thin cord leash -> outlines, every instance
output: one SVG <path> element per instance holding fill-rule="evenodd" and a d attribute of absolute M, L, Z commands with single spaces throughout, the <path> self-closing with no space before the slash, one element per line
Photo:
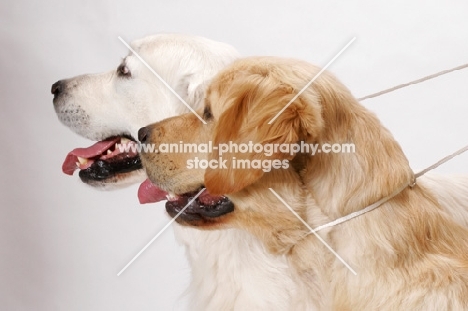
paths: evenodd
<path fill-rule="evenodd" d="M 361 98 L 356 99 L 359 101 L 363 101 L 367 99 L 373 98 L 389 93 L 402 88 L 409 87 L 407 86 L 418 84 L 435 78 L 455 71 L 460 70 L 467 68 L 468 68 L 468 64 L 465 64 L 451 69 L 445 70 L 439 72 L 419 79 L 403 84 L 398 85 L 388 89 L 375 93 L 369 95 Z"/>
<path fill-rule="evenodd" d="M 468 145 L 466 146 L 452 154 L 448 156 L 447 156 L 436 163 L 425 169 L 416 174 L 415 175 L 415 179 L 420 178 L 418 177 L 422 176 L 427 173 L 427 172 L 435 169 L 441 165 L 449 161 L 455 157 L 467 151 L 468 151 Z"/>
<path fill-rule="evenodd" d="M 369 212 L 377 208 L 397 195 L 401 192 L 407 187 L 411 184 L 407 184 L 402 187 L 401 187 L 388 196 L 374 203 L 359 211 L 349 214 L 326 224 L 320 226 L 312 230 L 315 232 L 319 231 L 326 228 L 335 226 L 342 223 L 357 217 Z"/>
<path fill-rule="evenodd" d="M 366 207 L 359 211 L 351 213 L 326 224 L 317 227 L 312 231 L 316 232 L 326 228 L 332 227 L 367 213 L 377 208 L 390 200 L 400 193 L 408 187 L 414 187 L 418 178 L 424 175 L 428 172 L 451 160 L 455 157 L 462 154 L 468 150 L 468 145 L 467 145 L 454 153 L 445 157 L 439 161 L 414 175 L 413 181 L 399 188 L 389 195 Z M 360 101 L 380 96 L 408 86 L 418 84 L 454 71 L 468 68 L 468 63 L 448 70 L 442 71 L 407 83 L 398 85 L 394 87 L 357 99 Z"/>
<path fill-rule="evenodd" d="M 346 215 L 326 224 L 322 225 L 318 227 L 313 230 L 315 232 L 319 231 L 325 228 L 332 227 L 362 215 L 371 211 L 377 208 L 388 201 L 393 198 L 404 190 L 408 187 L 414 187 L 417 179 L 425 174 L 430 171 L 435 169 L 441 165 L 449 161 L 455 157 L 467 151 L 468 151 L 468 145 L 450 155 L 443 158 L 443 159 L 414 175 L 413 181 L 399 188 L 391 194 L 372 204 L 359 211 Z"/>

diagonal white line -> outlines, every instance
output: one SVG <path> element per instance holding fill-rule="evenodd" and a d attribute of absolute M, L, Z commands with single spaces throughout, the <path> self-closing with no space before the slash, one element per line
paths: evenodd
<path fill-rule="evenodd" d="M 268 189 L 287 207 L 310 231 L 312 233 L 327 247 L 329 251 L 333 253 L 337 259 L 341 261 L 354 275 L 357 275 L 357 273 L 335 252 L 318 234 L 300 217 L 283 199 L 271 188 Z"/>
<path fill-rule="evenodd" d="M 127 43 L 119 36 L 118 38 L 135 56 L 153 73 L 170 91 L 188 108 L 192 113 L 198 117 L 198 119 L 206 125 L 207 124 L 205 120 L 199 116 L 191 106 L 182 98 L 175 91 L 158 73 L 154 71 L 142 57 L 132 49 L 130 45 Z"/>
<path fill-rule="evenodd" d="M 313 77 L 311 81 L 304 86 L 297 95 L 292 98 L 276 115 L 276 116 L 269 121 L 268 124 L 272 124 L 273 121 L 277 119 L 278 116 L 286 110 L 288 106 L 298 98 L 315 80 L 333 63 L 350 45 L 355 41 L 356 37 L 353 37 L 330 61 Z"/>
<path fill-rule="evenodd" d="M 143 249 L 135 255 L 133 259 L 116 275 L 119 276 L 148 248 L 165 230 L 182 214 L 185 210 L 197 197 L 201 195 L 201 194 L 205 189 L 206 188 L 202 188 L 197 195 L 192 198 L 187 204 L 176 216 L 171 219 L 167 225 L 163 227 L 151 241 L 147 243 Z"/>

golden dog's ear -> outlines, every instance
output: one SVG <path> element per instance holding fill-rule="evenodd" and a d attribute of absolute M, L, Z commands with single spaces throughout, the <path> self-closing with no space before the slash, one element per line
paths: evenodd
<path fill-rule="evenodd" d="M 205 185 L 208 191 L 212 194 L 222 195 L 236 192 L 257 181 L 264 173 L 274 169 L 284 169 L 289 167 L 289 161 L 295 156 L 294 152 L 284 152 L 278 146 L 295 144 L 302 140 L 318 137 L 323 127 L 323 122 L 319 100 L 313 89 L 308 89 L 295 99 L 300 89 L 280 82 L 270 76 L 252 75 L 242 79 L 238 82 L 234 81 L 227 90 L 220 94 L 220 98 L 228 107 L 220 116 L 215 126 L 213 144 L 219 148 L 209 156 L 209 160 L 217 160 L 220 165 L 216 168 L 208 168 L 205 173 Z"/>

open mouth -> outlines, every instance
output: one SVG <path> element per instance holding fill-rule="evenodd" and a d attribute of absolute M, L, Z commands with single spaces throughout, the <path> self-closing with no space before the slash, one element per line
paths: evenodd
<path fill-rule="evenodd" d="M 202 222 L 205 224 L 216 218 L 234 211 L 234 204 L 225 196 L 214 196 L 210 194 L 205 189 L 194 201 L 193 198 L 200 192 L 201 188 L 199 190 L 177 195 L 166 192 L 162 190 L 148 180 L 142 183 L 138 191 L 138 196 L 141 204 L 152 203 L 167 199 L 166 205 L 166 210 L 171 217 L 175 217 L 178 214 L 185 208 L 185 210 L 181 213 L 177 219 L 178 222 L 187 222 L 191 224 Z"/>
<path fill-rule="evenodd" d="M 121 174 L 137 170 L 142 169 L 141 161 L 137 151 L 137 142 L 131 138 L 126 136 L 117 136 L 108 138 L 98 142 L 87 148 L 76 148 L 68 154 L 62 166 L 62 170 L 65 174 L 72 175 L 75 170 L 80 170 L 79 175 L 82 181 L 86 183 L 94 181 L 103 181 Z"/>

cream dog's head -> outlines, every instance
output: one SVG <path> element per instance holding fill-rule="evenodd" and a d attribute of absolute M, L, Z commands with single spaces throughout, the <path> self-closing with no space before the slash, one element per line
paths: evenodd
<path fill-rule="evenodd" d="M 204 90 L 209 80 L 225 66 L 238 57 L 238 53 L 229 45 L 200 37 L 174 34 L 159 34 L 134 41 L 131 45 L 136 54 L 131 53 L 122 60 L 115 70 L 98 74 L 88 74 L 58 81 L 52 85 L 53 101 L 55 110 L 60 121 L 79 135 L 99 142 L 88 148 L 78 148 L 69 153 L 63 165 L 63 172 L 70 175 L 78 168 L 81 180 L 90 185 L 107 189 L 125 186 L 141 181 L 145 179 L 138 153 L 133 149 L 138 129 L 150 123 L 190 111 L 171 91 L 170 87 L 191 107 L 197 109 L 203 105 Z M 147 68 L 139 57 L 143 59 L 152 69 Z M 166 84 L 159 80 L 155 74 L 159 75 Z"/>

